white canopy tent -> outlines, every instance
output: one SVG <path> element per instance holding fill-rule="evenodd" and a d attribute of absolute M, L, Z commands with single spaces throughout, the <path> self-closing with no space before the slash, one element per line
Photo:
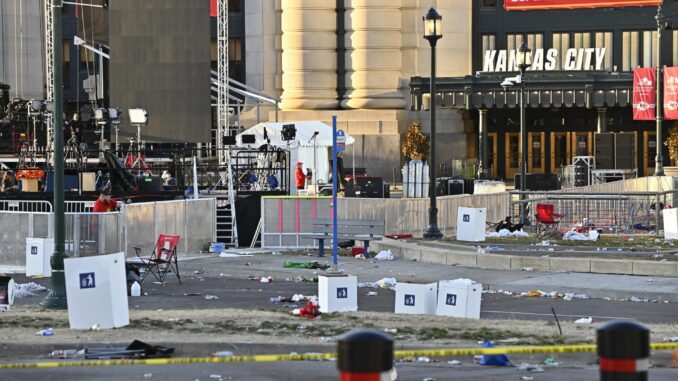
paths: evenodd
<path fill-rule="evenodd" d="M 297 162 L 303 163 L 303 167 L 312 169 L 314 176 L 314 180 L 323 183 L 328 183 L 331 169 L 329 164 L 330 154 L 333 141 L 332 126 L 319 121 L 303 121 L 299 122 L 270 122 L 260 123 L 244 131 L 236 136 L 236 147 L 256 149 L 265 144 L 269 144 L 275 147 L 290 149 L 290 162 L 291 194 L 297 194 L 294 185 L 294 176 Z M 282 127 L 288 124 L 295 124 L 296 134 L 295 140 L 289 142 L 282 140 Z M 242 135 L 255 135 L 255 144 L 242 144 Z M 355 141 L 353 137 L 346 135 L 346 145 L 352 145 Z"/>

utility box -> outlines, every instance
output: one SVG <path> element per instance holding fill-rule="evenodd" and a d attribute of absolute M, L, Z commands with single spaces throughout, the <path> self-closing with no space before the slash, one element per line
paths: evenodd
<path fill-rule="evenodd" d="M 51 276 L 51 270 L 50 259 L 54 250 L 54 238 L 36 238 L 26 237 L 26 276 L 49 277 Z"/>
<path fill-rule="evenodd" d="M 436 311 L 436 306 L 438 286 L 437 283 L 424 284 L 404 283 L 399 282 L 396 284 L 395 305 L 395 314 L 410 314 L 433 315 Z"/>
<path fill-rule="evenodd" d="M 322 313 L 343 312 L 358 311 L 357 298 L 357 277 L 344 274 L 329 274 L 318 276 L 318 283 L 319 311 Z"/>
<path fill-rule="evenodd" d="M 485 241 L 486 219 L 486 208 L 476 208 L 458 207 L 457 226 L 457 234 L 456 239 L 460 241 L 469 241 L 474 242 Z"/>
<path fill-rule="evenodd" d="M 678 239 L 678 208 L 672 208 L 670 209 L 666 209 L 660 210 L 663 216 L 664 234 L 664 239 L 671 240 Z"/>
<path fill-rule="evenodd" d="M 465 282 L 462 280 L 443 280 L 438 283 L 438 295 L 436 315 L 455 317 L 478 319 L 480 318 L 480 312 L 482 289 L 482 285 L 477 283 Z"/>
<path fill-rule="evenodd" d="M 70 258 L 64 259 L 69 320 L 71 329 L 90 329 L 95 325 L 102 329 L 115 328 L 129 325 L 129 316 L 125 267 L 125 256 L 123 252 L 114 254 L 97 256 Z"/>

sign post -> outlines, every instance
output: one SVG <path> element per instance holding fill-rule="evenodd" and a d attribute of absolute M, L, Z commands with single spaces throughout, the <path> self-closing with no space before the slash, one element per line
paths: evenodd
<path fill-rule="evenodd" d="M 332 118 L 333 140 L 333 162 L 332 175 L 333 197 L 332 201 L 333 213 L 333 262 L 335 269 L 338 265 L 338 230 L 337 226 L 338 216 L 337 194 L 338 190 L 337 182 L 337 151 L 345 151 L 345 133 L 341 130 L 337 131 L 337 116 L 333 114 Z"/>

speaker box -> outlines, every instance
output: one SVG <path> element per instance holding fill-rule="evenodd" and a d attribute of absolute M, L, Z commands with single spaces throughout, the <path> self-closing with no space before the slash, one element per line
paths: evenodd
<path fill-rule="evenodd" d="M 358 191 L 360 192 L 359 197 L 368 198 L 384 198 L 384 185 L 383 178 L 379 177 L 359 177 L 355 179 L 356 196 Z"/>
<path fill-rule="evenodd" d="M 449 195 L 448 187 L 447 183 L 448 183 L 449 178 L 437 178 L 436 183 L 436 195 L 439 196 L 444 196 Z"/>
<path fill-rule="evenodd" d="M 137 187 L 139 192 L 156 192 L 163 191 L 163 184 L 162 180 L 160 176 L 137 176 Z"/>
<path fill-rule="evenodd" d="M 448 195 L 457 195 L 464 194 L 464 183 L 465 183 L 463 179 L 450 179 L 447 184 L 448 188 Z"/>
<path fill-rule="evenodd" d="M 526 174 L 526 190 L 531 191 L 541 191 L 560 190 L 560 184 L 559 179 L 557 174 Z M 516 189 L 520 189 L 521 174 L 517 173 L 514 178 L 515 185 Z"/>
<path fill-rule="evenodd" d="M 635 134 L 631 133 L 617 133 L 615 136 L 615 169 L 635 169 L 636 167 L 634 158 L 635 146 Z"/>
<path fill-rule="evenodd" d="M 614 157 L 615 151 L 615 133 L 595 133 L 595 151 L 596 169 L 615 169 L 615 161 Z"/>

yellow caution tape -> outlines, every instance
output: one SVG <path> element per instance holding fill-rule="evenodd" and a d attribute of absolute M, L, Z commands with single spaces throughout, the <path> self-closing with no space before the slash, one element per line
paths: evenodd
<path fill-rule="evenodd" d="M 0 364 L 0 369 L 43 368 L 74 367 L 118 366 L 131 365 L 161 365 L 207 363 L 265 362 L 292 361 L 315 361 L 330 360 L 336 358 L 336 353 L 310 353 L 312 354 L 264 355 L 220 357 L 198 357 L 127 360 L 95 360 L 73 361 L 50 361 L 44 362 Z M 439 349 L 405 350 L 394 352 L 394 357 L 398 359 L 418 357 L 440 357 L 486 355 L 513 355 L 545 353 L 549 354 L 560 353 L 573 353 L 596 352 L 596 344 L 583 344 L 581 345 L 529 346 L 519 346 L 484 348 L 461 348 Z M 650 348 L 656 351 L 678 349 L 678 343 L 651 343 Z"/>

